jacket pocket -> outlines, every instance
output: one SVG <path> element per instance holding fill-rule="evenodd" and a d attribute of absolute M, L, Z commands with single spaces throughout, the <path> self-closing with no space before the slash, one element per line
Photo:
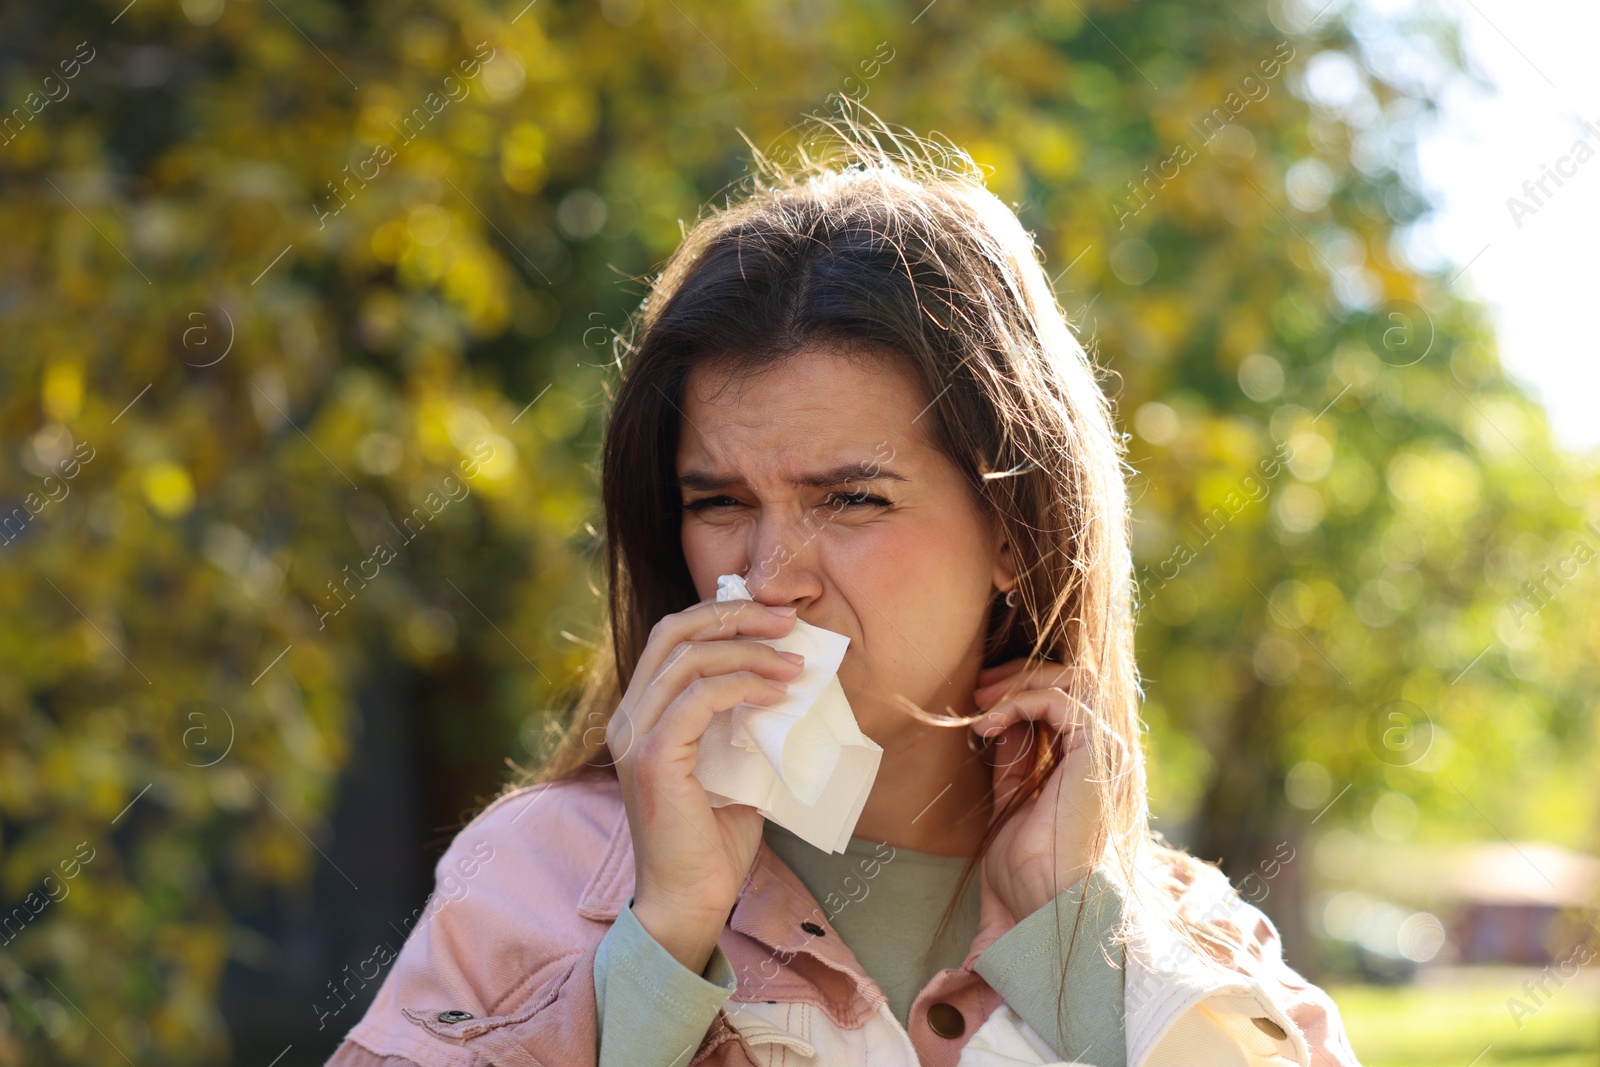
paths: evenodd
<path fill-rule="evenodd" d="M 405 1017 L 432 1035 L 454 1044 L 469 1047 L 492 1058 L 497 1067 L 543 1067 L 537 1060 L 502 1030 L 525 1023 L 554 1003 L 585 953 L 577 952 L 551 963 L 548 976 L 527 999 L 516 998 L 512 1002 L 522 1005 L 511 1013 L 499 1015 L 476 1015 L 458 1005 L 401 1008 Z"/>

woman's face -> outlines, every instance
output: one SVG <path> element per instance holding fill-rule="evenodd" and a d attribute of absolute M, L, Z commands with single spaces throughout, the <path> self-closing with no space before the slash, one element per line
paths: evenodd
<path fill-rule="evenodd" d="M 889 694 L 898 693 L 932 713 L 970 714 L 988 612 L 996 588 L 1011 588 L 1014 570 L 996 523 L 992 532 L 959 470 L 924 438 L 919 417 L 931 399 L 900 360 L 847 359 L 823 350 L 808 350 L 740 381 L 716 363 L 697 363 L 686 380 L 677 468 L 683 505 L 682 546 L 699 597 L 713 599 L 721 574 L 742 574 L 753 597 L 764 604 L 796 606 L 800 619 L 851 638 L 838 676 L 864 733 L 886 749 L 906 730 L 928 729 L 895 709 Z"/>

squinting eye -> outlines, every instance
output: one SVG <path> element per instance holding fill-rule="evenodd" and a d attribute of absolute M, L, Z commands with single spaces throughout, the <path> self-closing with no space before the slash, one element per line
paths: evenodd
<path fill-rule="evenodd" d="M 862 507 L 890 507 L 892 502 L 884 498 L 866 492 L 850 494 L 840 493 L 831 494 L 828 500 L 838 502 L 837 506 Z M 680 505 L 684 511 L 698 511 L 704 509 L 739 505 L 741 501 L 725 495 L 705 498 Z"/>
<path fill-rule="evenodd" d="M 851 494 L 833 494 L 830 499 L 842 501 L 848 506 L 861 506 L 888 507 L 891 502 L 881 497 L 862 492 Z"/>
<path fill-rule="evenodd" d="M 683 510 L 696 511 L 711 507 L 723 506 L 723 502 L 735 504 L 739 502 L 730 497 L 725 495 L 716 497 L 704 498 L 682 505 Z"/>

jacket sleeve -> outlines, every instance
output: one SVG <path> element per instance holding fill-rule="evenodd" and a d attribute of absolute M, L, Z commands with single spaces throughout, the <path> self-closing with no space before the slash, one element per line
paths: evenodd
<path fill-rule="evenodd" d="M 1256 923 L 1253 944 L 1260 947 L 1253 951 L 1263 963 L 1271 980 L 1267 990 L 1299 1029 L 1306 1043 L 1311 1067 L 1361 1067 L 1348 1037 L 1337 1006 L 1324 990 L 1307 980 L 1288 964 L 1283 955 L 1280 936 L 1271 920 L 1253 906 L 1247 905 Z"/>
<path fill-rule="evenodd" d="M 690 1062 L 737 983 L 733 969 L 721 946 L 715 946 L 705 971 L 698 976 L 686 968 L 650 935 L 633 914 L 631 894 L 597 951 L 593 974 L 600 1045 L 599 1067 L 681 1067 Z"/>
<path fill-rule="evenodd" d="M 583 847 L 608 835 L 615 818 L 601 818 L 595 806 L 568 802 L 557 786 L 536 810 L 543 793 L 524 793 L 492 806 L 459 833 L 436 867 L 435 886 L 370 1005 L 329 1063 L 336 1067 L 592 1067 L 597 1063 L 598 1041 L 593 964 L 608 923 L 581 916 L 575 906 L 575 893 L 593 874 L 595 848 Z"/>
<path fill-rule="evenodd" d="M 1239 895 L 1217 867 L 1196 861 L 1181 878 L 1190 888 L 1179 908 L 1190 917 L 1213 927 L 1239 948 L 1213 957 L 1228 970 L 1250 976 L 1261 994 L 1294 1025 L 1303 1041 L 1309 1067 L 1361 1067 L 1348 1038 L 1338 1008 L 1326 992 L 1303 977 L 1285 959 L 1280 935 L 1270 917 Z M 1230 1057 L 1264 1034 L 1281 1042 L 1284 1037 L 1282 1027 L 1250 1010 L 1242 998 L 1220 998 L 1181 1018 L 1151 1057 L 1150 1064 L 1208 1062 L 1195 1059 L 1196 1051 L 1211 1041 L 1226 1047 Z"/>
<path fill-rule="evenodd" d="M 1063 1060 L 1103 1067 L 1120 1067 L 1125 1060 L 1123 948 L 1109 939 L 1123 918 L 1125 900 L 1116 887 L 1097 869 L 1010 929 L 982 952 L 973 968 Z M 1065 997 L 1060 999 L 1064 960 Z M 1058 1031 L 1058 1001 L 1063 1010 Z M 1073 944 L 1073 924 L 1079 923 Z"/>

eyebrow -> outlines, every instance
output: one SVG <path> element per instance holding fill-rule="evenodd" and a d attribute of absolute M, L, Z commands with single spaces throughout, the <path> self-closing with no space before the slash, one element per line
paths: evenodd
<path fill-rule="evenodd" d="M 864 469 L 866 463 L 843 464 L 803 475 L 789 480 L 796 487 L 829 488 L 855 483 L 885 480 L 908 482 L 909 478 L 880 465 L 876 475 L 869 476 Z M 689 470 L 678 477 L 678 485 L 684 489 L 711 491 L 744 484 L 742 478 L 724 476 L 701 470 Z"/>

